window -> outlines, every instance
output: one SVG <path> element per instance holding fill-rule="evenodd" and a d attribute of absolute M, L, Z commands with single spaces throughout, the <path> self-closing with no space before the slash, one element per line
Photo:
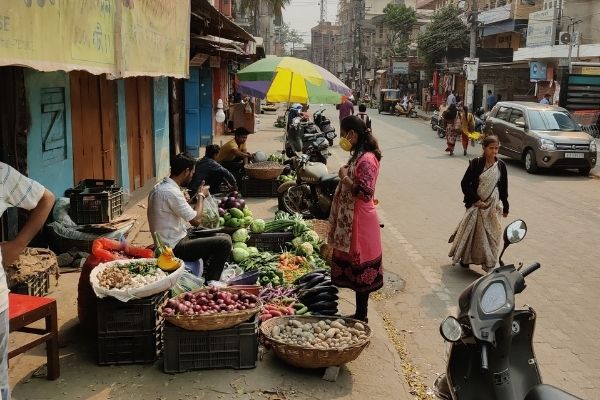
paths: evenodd
<path fill-rule="evenodd" d="M 517 121 L 524 122 L 524 116 L 522 111 L 517 109 L 512 109 L 509 120 L 510 123 L 516 125 L 516 123 Z"/>
<path fill-rule="evenodd" d="M 580 131 L 579 127 L 575 121 L 571 117 L 568 113 L 560 111 L 544 111 L 530 110 L 528 114 L 530 122 L 530 129 L 545 131 Z"/>
<path fill-rule="evenodd" d="M 501 106 L 503 107 L 500 107 L 496 114 L 496 118 L 506 121 L 510 120 L 509 119 L 511 109 L 507 107 Z"/>

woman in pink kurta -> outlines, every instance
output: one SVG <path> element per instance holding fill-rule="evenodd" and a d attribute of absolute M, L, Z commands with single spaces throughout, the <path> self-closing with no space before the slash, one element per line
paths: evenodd
<path fill-rule="evenodd" d="M 335 194 L 329 221 L 331 227 L 327 243 L 333 247 L 333 253 L 331 274 L 333 283 L 337 286 L 353 289 L 356 293 L 356 309 L 355 318 L 366 321 L 367 317 L 369 293 L 382 287 L 383 283 L 382 252 L 379 221 L 373 201 L 380 164 L 381 154 L 377 141 L 361 119 L 355 116 L 348 116 L 341 121 L 340 146 L 351 154 L 348 164 L 340 168 L 339 175 L 341 180 Z"/>

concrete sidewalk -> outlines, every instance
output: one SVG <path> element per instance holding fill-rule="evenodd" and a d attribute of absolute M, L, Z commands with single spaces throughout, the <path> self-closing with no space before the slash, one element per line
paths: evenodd
<path fill-rule="evenodd" d="M 49 296 L 57 299 L 60 335 L 61 378 L 54 382 L 35 377 L 37 370 L 45 364 L 45 352 L 42 345 L 11 360 L 9 373 L 14 399 L 87 399 L 91 400 L 120 399 L 266 399 L 274 400 L 301 399 L 354 399 L 373 398 L 414 399 L 403 375 L 403 361 L 398 355 L 396 345 L 389 340 L 384 319 L 372 308 L 369 324 L 373 331 L 371 344 L 358 359 L 343 368 L 336 383 L 321 380 L 322 370 L 304 370 L 291 367 L 278 360 L 270 351 L 262 361 L 257 361 L 257 368 L 248 370 L 225 370 L 199 371 L 173 375 L 163 374 L 161 360 L 153 364 L 100 367 L 95 364 L 95 345 L 80 329 L 77 318 L 77 287 L 80 273 L 62 274 L 58 286 L 52 284 Z M 249 137 L 248 144 L 250 151 L 261 150 L 272 154 L 283 147 L 283 130 L 272 126 L 277 113 L 261 115 L 261 130 L 256 134 Z M 131 243 L 145 246 L 152 242 L 146 218 L 147 203 L 145 198 L 128 205 L 127 213 L 137 216 L 137 222 L 127 238 Z M 247 204 L 257 217 L 272 218 L 278 204 L 275 198 L 247 198 Z M 353 292 L 341 290 L 340 306 L 342 314 L 352 314 L 354 298 Z M 19 333 L 10 335 L 11 348 L 25 340 Z M 223 142 L 232 137 L 224 135 Z"/>

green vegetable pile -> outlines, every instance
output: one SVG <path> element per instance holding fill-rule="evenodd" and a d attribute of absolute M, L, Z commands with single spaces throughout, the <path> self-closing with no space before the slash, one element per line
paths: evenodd
<path fill-rule="evenodd" d="M 236 228 L 246 227 L 250 226 L 254 222 L 251 210 L 246 207 L 242 210 L 236 208 L 232 208 L 225 212 L 222 218 L 222 222 L 223 226 L 227 227 Z"/>

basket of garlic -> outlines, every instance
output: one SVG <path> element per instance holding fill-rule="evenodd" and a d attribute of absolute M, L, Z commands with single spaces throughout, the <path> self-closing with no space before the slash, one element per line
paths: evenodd
<path fill-rule="evenodd" d="M 138 299 L 148 297 L 163 292 L 172 288 L 184 271 L 183 262 L 180 261 L 181 266 L 171 272 L 167 272 L 158 267 L 156 259 L 152 258 L 150 259 L 118 260 L 101 264 L 92 270 L 90 277 L 90 282 L 97 297 L 101 298 L 108 297 L 113 297 L 121 301 L 126 302 L 133 299 Z"/>

